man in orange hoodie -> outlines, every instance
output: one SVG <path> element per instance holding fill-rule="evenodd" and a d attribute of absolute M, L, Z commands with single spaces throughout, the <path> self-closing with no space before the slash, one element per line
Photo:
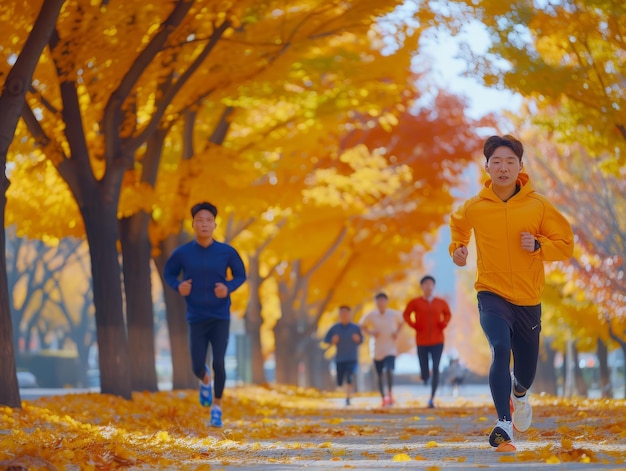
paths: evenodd
<path fill-rule="evenodd" d="M 439 380 L 439 366 L 444 346 L 444 330 L 447 326 L 451 317 L 450 309 L 446 301 L 433 295 L 435 284 L 435 278 L 429 275 L 421 278 L 420 285 L 424 295 L 410 301 L 403 312 L 403 316 L 406 323 L 415 330 L 418 359 L 419 360 L 421 377 L 425 385 L 430 378 L 429 363 L 429 355 L 432 362 L 432 373 L 431 396 L 428 402 L 428 408 L 434 408 L 434 400 Z"/>
<path fill-rule="evenodd" d="M 481 325 L 492 350 L 492 362 L 489 374 L 489 381 L 498 419 L 489 437 L 489 443 L 499 451 L 513 451 L 513 426 L 522 433 L 529 428 L 532 420 L 532 410 L 527 393 L 535 377 L 538 356 L 541 325 L 541 297 L 545 283 L 543 261 L 567 260 L 572 256 L 574 239 L 570 224 L 545 197 L 536 193 L 528 175 L 522 172 L 523 144 L 513 136 L 492 136 L 486 140 L 483 150 L 486 159 L 485 168 L 490 177 L 478 195 L 469 200 L 450 217 L 451 239 L 449 251 L 456 265 L 465 267 L 468 254 L 468 246 L 472 230 L 475 236 L 477 256 L 477 275 L 475 286 L 478 293 L 478 304 Z M 510 371 L 510 353 L 513 352 L 513 377 Z"/>

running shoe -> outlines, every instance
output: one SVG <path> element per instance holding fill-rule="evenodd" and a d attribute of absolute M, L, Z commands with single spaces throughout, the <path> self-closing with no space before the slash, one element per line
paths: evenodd
<path fill-rule="evenodd" d="M 434 402 L 432 398 L 428 400 L 428 408 L 435 408 Z"/>
<path fill-rule="evenodd" d="M 513 426 L 512 421 L 498 420 L 495 426 L 492 430 L 489 436 L 489 442 L 492 447 L 498 447 L 503 444 L 507 444 L 512 443 L 513 439 Z"/>
<path fill-rule="evenodd" d="M 223 426 L 222 419 L 222 412 L 221 408 L 217 407 L 213 407 L 211 410 L 210 425 L 213 427 L 221 427 Z"/>
<path fill-rule="evenodd" d="M 518 397 L 512 392 L 511 398 L 512 400 L 512 421 L 515 429 L 521 432 L 525 432 L 529 429 L 532 422 L 532 407 L 529 401 L 528 392 L 522 397 Z"/>
<path fill-rule="evenodd" d="M 210 373 L 209 369 L 207 365 L 205 365 L 205 370 L 209 376 L 209 380 L 208 384 L 204 384 L 201 380 L 200 383 L 199 392 L 199 396 L 200 404 L 204 407 L 210 407 L 213 401 L 211 380 Z"/>

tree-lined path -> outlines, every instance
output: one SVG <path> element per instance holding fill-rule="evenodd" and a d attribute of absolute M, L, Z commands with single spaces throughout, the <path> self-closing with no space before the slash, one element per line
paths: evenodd
<path fill-rule="evenodd" d="M 226 419 L 223 430 L 208 427 L 208 412 L 197 404 L 196 391 L 185 391 L 135 394 L 133 402 L 98 394 L 58 396 L 25 403 L 22 413 L 5 408 L 0 410 L 0 466 L 37 466 L 41 469 L 70 469 L 72 464 L 88 468 L 118 467 L 128 469 L 252 470 L 341 469 L 476 469 L 480 468 L 503 469 L 547 468 L 552 469 L 623 469 L 626 457 L 626 420 L 623 401 L 584 400 L 566 401 L 549 398 L 535 398 L 535 421 L 528 433 L 518 435 L 516 454 L 495 453 L 485 439 L 493 423 L 493 412 L 486 387 L 468 390 L 465 399 L 442 395 L 435 410 L 424 408 L 427 397 L 425 387 L 402 388 L 395 407 L 378 408 L 379 397 L 361 395 L 355 399 L 353 407 L 346 408 L 339 397 L 310 390 L 282 387 L 276 388 L 244 387 L 235 389 L 225 400 Z"/>

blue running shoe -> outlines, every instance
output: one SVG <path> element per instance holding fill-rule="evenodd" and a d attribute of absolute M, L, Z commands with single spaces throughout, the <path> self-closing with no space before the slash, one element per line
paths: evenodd
<path fill-rule="evenodd" d="M 208 366 L 205 365 L 206 372 L 209 376 L 209 383 L 205 384 L 200 380 L 199 396 L 200 404 L 204 407 L 210 407 L 213 401 L 211 380 Z"/>
<path fill-rule="evenodd" d="M 211 409 L 210 425 L 213 427 L 221 427 L 223 426 L 222 419 L 222 412 L 221 408 L 215 407 Z"/>

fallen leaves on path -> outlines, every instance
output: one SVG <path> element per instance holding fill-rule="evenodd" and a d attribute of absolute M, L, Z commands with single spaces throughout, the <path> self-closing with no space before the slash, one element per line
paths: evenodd
<path fill-rule="evenodd" d="M 100 394 L 87 394 L 50 397 L 24 403 L 21 411 L 0 407 L 0 468 L 16 466 L 20 469 L 75 469 L 76 464 L 87 470 L 142 467 L 206 470 L 211 463 L 224 467 L 230 464 L 287 463 L 322 460 L 341 461 L 347 467 L 355 467 L 350 460 L 380 460 L 391 462 L 439 461 L 444 466 L 446 461 L 464 462 L 472 453 L 493 453 L 485 442 L 494 412 L 488 407 L 462 403 L 430 410 L 407 407 L 361 409 L 340 407 L 333 396 L 301 388 L 248 386 L 229 390 L 224 400 L 225 425 L 222 430 L 208 427 L 209 410 L 198 405 L 197 391 L 182 391 L 134 394 L 132 401 Z M 538 398 L 535 404 L 535 419 L 549 424 L 520 435 L 529 443 L 538 445 L 509 456 L 499 457 L 500 461 L 521 461 L 551 463 L 578 462 L 582 463 L 603 462 L 623 465 L 626 422 L 624 401 L 568 401 Z M 484 440 L 484 448 L 472 447 L 464 444 Z M 601 455 L 596 449 L 600 443 L 605 447 Z"/>

